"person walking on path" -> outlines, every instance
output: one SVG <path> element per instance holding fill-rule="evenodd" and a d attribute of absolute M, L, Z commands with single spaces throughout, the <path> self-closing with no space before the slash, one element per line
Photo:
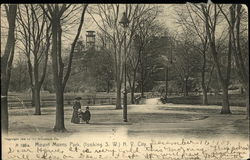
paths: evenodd
<path fill-rule="evenodd" d="M 78 110 L 81 109 L 81 104 L 80 103 L 81 97 L 76 97 L 75 100 L 73 107 L 73 112 L 72 116 L 71 123 L 79 124 L 80 123 L 80 119 L 78 115 Z"/>

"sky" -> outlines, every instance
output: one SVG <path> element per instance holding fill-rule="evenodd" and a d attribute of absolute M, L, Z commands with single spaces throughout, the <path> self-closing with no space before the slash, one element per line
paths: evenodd
<path fill-rule="evenodd" d="M 183 4 L 157 4 L 160 5 L 162 8 L 162 12 L 159 16 L 158 18 L 161 23 L 167 28 L 171 31 L 178 31 L 178 25 L 174 22 L 176 22 L 176 13 L 175 9 L 181 7 L 185 5 Z M 83 28 L 81 32 L 80 39 L 84 40 L 85 42 L 86 38 L 85 37 L 86 31 L 91 30 L 97 31 L 98 29 L 98 27 L 92 19 L 88 13 L 86 13 L 85 18 L 85 20 Z M 5 45 L 7 32 L 7 26 L 5 14 L 3 8 L 4 8 L 1 4 L 1 52 L 2 54 Z M 78 27 L 78 22 L 77 24 L 70 28 L 69 27 L 67 32 L 63 37 L 63 43 L 64 49 L 67 49 L 73 41 L 75 35 Z M 78 18 L 79 20 L 81 12 L 77 11 L 76 13 L 75 11 L 75 16 L 72 18 Z M 91 3 L 89 7 L 94 6 Z M 243 7 L 247 9 L 246 5 L 245 7 L 244 5 Z M 119 12 L 122 14 L 123 11 Z M 18 48 L 17 51 L 18 53 Z M 18 55 L 17 53 L 16 56 Z"/>
<path fill-rule="evenodd" d="M 175 23 L 175 19 L 174 21 L 175 15 L 174 7 L 179 6 L 180 5 L 168 4 L 161 4 L 162 10 L 163 11 L 159 16 L 158 18 L 159 20 L 163 25 L 171 30 L 175 30 L 177 25 Z M 86 14 L 85 19 L 85 21 L 82 32 L 81 33 L 81 37 L 85 42 L 86 31 L 90 30 L 97 31 L 98 31 L 98 27 L 94 21 L 92 19 L 89 14 Z M 76 33 L 72 33 L 76 30 L 75 29 L 71 31 L 73 32 L 69 34 L 73 35 Z M 122 12 L 123 11 L 119 12 L 122 13 Z M 122 16 L 121 14 L 120 17 Z M 96 16 L 95 18 L 97 18 Z M 77 26 L 76 27 L 77 29 Z"/>
<path fill-rule="evenodd" d="M 175 15 L 174 8 L 175 7 L 180 5 L 172 4 L 161 4 L 160 7 L 162 7 L 162 11 L 163 11 L 158 17 L 158 18 L 161 22 L 162 23 L 167 27 L 171 29 L 175 29 L 176 27 L 175 21 L 174 19 Z M 98 30 L 98 28 L 96 24 L 90 19 L 89 19 L 89 23 L 85 23 L 85 29 L 83 30 Z M 87 14 L 87 18 L 89 18 L 89 17 Z M 84 31 L 83 33 L 85 33 Z M 121 12 L 122 14 L 122 11 Z"/>

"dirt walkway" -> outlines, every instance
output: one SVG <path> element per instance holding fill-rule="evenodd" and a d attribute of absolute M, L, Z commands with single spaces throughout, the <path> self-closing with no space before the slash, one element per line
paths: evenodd
<path fill-rule="evenodd" d="M 128 105 L 128 123 L 123 123 L 122 110 L 115 110 L 113 106 L 91 106 L 90 109 L 92 117 L 89 125 L 85 124 L 73 124 L 70 122 L 72 114 L 72 106 L 65 107 L 65 126 L 69 132 L 66 134 L 73 136 L 93 135 L 100 134 L 104 136 L 115 135 L 122 135 L 132 137 L 145 136 L 150 137 L 154 136 L 159 137 L 167 137 L 171 136 L 184 137 L 196 137 L 200 138 L 205 137 L 221 137 L 225 136 L 248 138 L 248 124 L 246 123 L 244 112 L 245 114 L 244 108 L 240 107 L 231 107 L 233 114 L 231 115 L 220 115 L 220 106 L 183 105 L 167 104 L 161 104 L 157 98 L 147 99 L 145 105 Z M 53 128 L 55 119 L 55 108 L 49 107 L 51 108 L 43 108 L 42 111 L 43 115 L 39 116 L 32 115 L 30 110 L 10 110 L 10 134 L 39 134 L 37 135 L 55 134 L 50 130 Z"/>

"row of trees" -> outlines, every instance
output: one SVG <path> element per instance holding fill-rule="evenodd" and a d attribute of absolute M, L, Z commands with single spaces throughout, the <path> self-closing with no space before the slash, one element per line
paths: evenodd
<path fill-rule="evenodd" d="M 188 4 L 176 12 L 178 16 L 177 21 L 182 27 L 183 32 L 187 32 L 191 35 L 187 36 L 192 39 L 187 48 L 192 48 L 198 51 L 201 56 L 202 63 L 200 64 L 201 80 L 201 85 L 203 93 L 203 103 L 207 105 L 207 96 L 208 88 L 214 68 L 216 72 L 216 78 L 218 79 L 222 93 L 223 99 L 221 113 L 226 114 L 231 113 L 229 103 L 228 89 L 230 84 L 230 79 L 232 75 L 232 67 L 235 66 L 239 79 L 246 91 L 246 103 L 247 113 L 249 117 L 249 74 L 248 76 L 249 53 L 247 45 L 248 41 L 247 34 L 247 14 L 245 9 L 239 4 L 228 5 L 206 4 Z"/>
<path fill-rule="evenodd" d="M 105 42 L 108 47 L 104 48 L 110 53 L 113 60 L 114 76 L 115 83 L 116 89 L 116 109 L 121 109 L 121 97 L 122 83 L 124 75 L 124 64 L 128 57 L 133 57 L 134 62 L 129 61 L 133 63 L 134 69 L 133 71 L 136 71 L 139 63 L 144 68 L 141 56 L 142 50 L 139 51 L 139 55 L 131 56 L 132 52 L 132 46 L 134 38 L 142 32 L 148 34 L 144 29 L 149 26 L 150 23 L 154 21 L 156 17 L 159 13 L 159 9 L 156 5 L 136 4 L 135 5 L 129 4 L 122 5 L 120 4 L 108 4 L 102 5 L 98 4 L 98 5 L 92 7 L 89 13 L 100 30 L 100 34 L 102 38 L 106 40 Z M 125 15 L 129 21 L 129 26 L 126 32 L 128 36 L 124 36 L 123 27 L 119 24 L 122 11 L 125 11 Z M 135 80 L 130 80 L 133 92 L 134 88 Z M 127 49 L 127 53 L 126 58 L 124 54 L 123 54 L 125 49 Z M 143 45 L 143 40 L 141 39 L 140 43 Z M 126 46 L 124 46 L 124 41 L 126 41 Z M 142 39 L 142 35 L 138 37 Z M 134 78 L 136 73 L 134 72 Z M 145 27 L 142 28 L 143 24 Z"/>
<path fill-rule="evenodd" d="M 230 79 L 235 71 L 239 74 L 239 79 L 246 90 L 246 100 L 247 112 L 249 117 L 249 93 L 248 74 L 249 54 L 247 45 L 248 41 L 246 34 L 247 29 L 246 12 L 241 5 L 187 4 L 182 7 L 176 7 L 176 22 L 180 27 L 180 31 L 176 32 L 169 30 L 160 23 L 158 18 L 162 11 L 160 5 L 142 4 L 113 4 L 83 5 L 52 4 L 48 5 L 40 5 L 31 4 L 27 5 L 4 5 L 8 24 L 8 34 L 5 51 L 1 54 L 1 82 L 2 124 L 5 132 L 8 128 L 8 111 L 7 102 L 9 83 L 11 89 L 22 90 L 28 86 L 32 92 L 32 98 L 35 109 L 35 114 L 41 115 L 40 92 L 41 88 L 53 90 L 56 94 L 56 118 L 54 131 L 64 131 L 64 92 L 70 89 L 71 85 L 66 86 L 68 80 L 76 86 L 88 82 L 96 88 L 104 88 L 109 92 L 114 85 L 117 99 L 116 106 L 117 110 L 121 108 L 121 96 L 125 59 L 127 64 L 127 74 L 129 89 L 131 93 L 131 103 L 134 103 L 134 93 L 139 91 L 143 97 L 145 91 L 150 91 L 157 87 L 156 81 L 166 80 L 165 92 L 168 92 L 170 87 L 175 86 L 187 96 L 189 91 L 201 88 L 203 95 L 203 104 L 208 104 L 207 94 L 213 83 L 218 79 L 223 95 L 223 101 L 221 113 L 231 113 L 228 98 L 228 88 L 231 83 Z M 100 50 L 89 50 L 80 62 L 72 64 L 76 46 L 84 23 L 85 12 L 91 17 L 98 28 L 98 37 L 102 46 Z M 123 10 L 129 21 L 129 26 L 124 37 L 123 27 L 119 23 Z M 19 50 L 20 61 L 18 61 L 12 66 L 15 48 Z M 71 77 L 71 70 L 75 66 L 79 67 L 79 71 L 73 72 Z M 11 67 L 13 68 L 14 76 L 10 82 Z M 62 45 L 70 46 L 70 50 L 63 50 Z M 88 67 L 88 74 L 81 73 Z M 68 44 L 64 43 L 66 39 L 72 39 Z M 29 83 L 23 81 L 29 76 Z M 21 60 L 21 56 L 25 56 L 25 61 Z M 124 52 L 125 48 L 127 53 L 125 58 Z M 169 86 L 168 81 L 173 82 Z M 22 65 L 24 61 L 27 65 Z"/>
<path fill-rule="evenodd" d="M 15 44 L 27 58 L 28 69 L 29 73 L 30 85 L 32 92 L 32 101 L 34 101 L 35 107 L 35 114 L 39 115 L 41 114 L 40 105 L 40 90 L 44 80 L 47 68 L 48 56 L 50 52 L 51 56 L 53 79 L 57 105 L 56 108 L 56 117 L 54 129 L 56 131 L 65 131 L 64 120 L 64 90 L 70 75 L 73 55 L 75 46 L 81 32 L 84 21 L 85 14 L 88 4 L 80 5 L 63 4 L 61 5 L 57 4 L 39 5 L 32 4 L 26 5 L 5 5 L 4 7 L 8 23 L 8 32 L 5 50 L 1 56 L 1 102 L 2 110 L 1 115 L 2 121 L 2 132 L 8 132 L 8 93 L 12 64 L 15 51 Z M 62 53 L 62 35 L 66 34 L 68 28 L 76 25 L 75 22 L 77 22 L 78 28 L 73 39 L 70 51 L 68 54 L 68 61 L 64 63 L 62 57 L 67 55 L 67 53 Z M 76 17 L 77 13 L 80 19 Z"/>

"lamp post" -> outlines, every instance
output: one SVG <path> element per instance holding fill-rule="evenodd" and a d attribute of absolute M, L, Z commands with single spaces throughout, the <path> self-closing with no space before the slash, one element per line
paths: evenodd
<path fill-rule="evenodd" d="M 142 52 L 138 55 L 140 55 L 139 59 L 140 57 L 141 70 L 141 74 L 140 72 L 141 76 L 140 81 L 141 83 L 141 87 L 140 85 L 141 89 L 141 96 L 143 99 L 144 95 L 144 67 L 143 58 L 142 53 L 143 55 L 143 50 L 142 48 L 140 52 Z M 139 32 L 140 30 L 140 36 L 141 34 L 142 36 L 144 27 L 145 19 L 143 19 L 140 24 L 139 26 L 140 28 Z M 140 46 L 142 43 L 144 42 L 140 42 Z"/>
<path fill-rule="evenodd" d="M 167 65 L 165 68 L 165 97 L 163 98 L 167 99 L 168 97 L 168 72 L 169 68 L 168 67 L 168 62 Z"/>
<path fill-rule="evenodd" d="M 126 81 L 127 68 L 126 63 L 127 56 L 126 53 L 127 55 L 126 51 L 127 53 L 126 46 L 126 29 L 128 28 L 129 22 L 128 18 L 127 17 L 125 12 L 123 12 L 123 15 L 119 23 L 121 24 L 124 29 L 124 58 L 125 56 L 124 65 L 124 93 L 123 91 L 124 96 L 123 101 L 124 99 L 123 104 L 123 121 L 125 122 L 129 121 L 127 119 L 127 96 Z"/>
<path fill-rule="evenodd" d="M 171 46 L 170 51 L 170 60 L 167 56 L 163 56 L 163 58 L 164 58 L 166 62 L 166 66 L 164 67 L 165 73 L 165 94 L 164 99 L 167 100 L 168 96 L 169 83 L 168 85 L 169 78 L 169 74 L 170 68 L 172 64 L 172 44 L 169 45 L 171 45 L 170 48 Z"/>

